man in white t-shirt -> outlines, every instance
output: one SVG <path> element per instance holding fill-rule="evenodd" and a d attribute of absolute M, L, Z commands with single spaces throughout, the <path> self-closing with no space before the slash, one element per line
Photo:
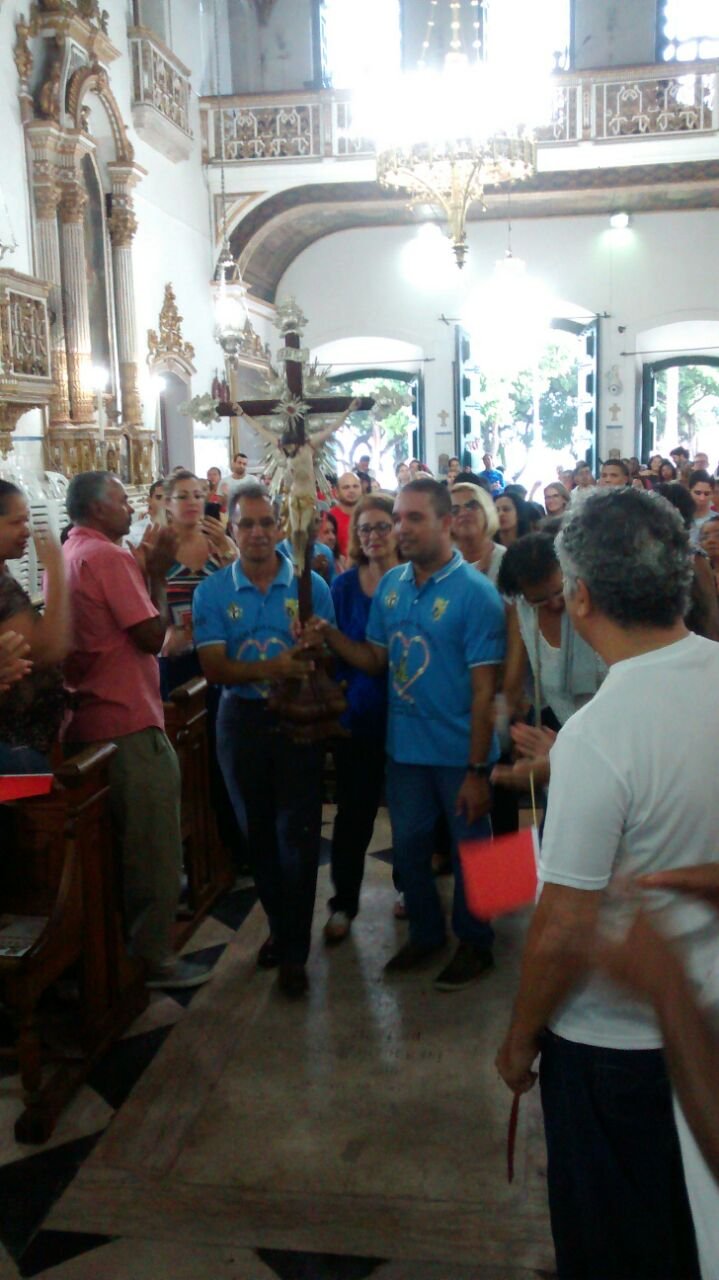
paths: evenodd
<path fill-rule="evenodd" d="M 621 890 L 622 880 L 645 873 L 719 860 L 714 809 L 715 752 L 696 752 L 696 726 L 690 708 L 701 705 L 706 724 L 719 723 L 719 645 L 689 633 L 683 623 L 691 582 L 687 536 L 677 512 L 658 496 L 631 488 L 607 488 L 589 496 L 567 515 L 556 545 L 564 574 L 567 608 L 575 628 L 609 666 L 609 674 L 595 697 L 568 720 L 552 749 L 549 799 L 540 862 L 541 892 L 528 935 L 512 1021 L 496 1063 L 510 1089 L 525 1092 L 536 1080 L 531 1066 L 541 1049 L 540 1080 L 547 1144 L 550 1211 L 560 1280 L 687 1280 L 700 1274 L 660 1033 L 653 1010 L 589 969 L 590 943 L 599 926 L 612 935 L 626 930 L 636 910 L 636 901 Z M 657 892 L 647 904 L 680 949 L 696 982 L 704 981 L 717 956 L 716 923 L 707 907 Z M 660 692 L 681 685 L 685 716 Z"/>

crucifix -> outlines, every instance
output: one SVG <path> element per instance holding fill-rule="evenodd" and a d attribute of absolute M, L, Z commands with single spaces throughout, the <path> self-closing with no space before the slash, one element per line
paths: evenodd
<path fill-rule="evenodd" d="M 317 481 L 321 476 L 320 451 L 352 411 L 372 409 L 374 402 L 373 398 L 305 394 L 303 368 L 309 352 L 301 347 L 301 331 L 306 319 L 293 298 L 277 308 L 275 323 L 280 330 L 284 343 L 278 354 L 279 361 L 284 364 L 285 386 L 279 396 L 216 406 L 219 416 L 244 416 L 257 434 L 282 455 L 283 472 L 289 507 L 290 531 L 295 569 L 300 580 L 298 586 L 299 616 L 303 624 L 312 614 L 311 570 L 313 551 Z M 309 416 L 338 414 L 328 426 L 316 431 L 309 430 Z M 280 430 L 273 430 L 256 421 L 258 416 L 276 416 Z"/>
<path fill-rule="evenodd" d="M 279 457 L 288 501 L 293 560 L 298 580 L 298 609 L 300 624 L 306 623 L 313 614 L 312 569 L 317 480 L 323 478 L 320 452 L 352 411 L 373 408 L 373 398 L 305 394 L 303 367 L 309 353 L 301 345 L 301 332 L 306 320 L 295 301 L 291 299 L 278 308 L 275 322 L 285 343 L 278 353 L 278 360 L 284 364 L 284 383 L 275 397 L 215 406 L 218 416 L 243 416 Z M 339 686 L 332 681 L 320 663 L 302 682 L 288 681 L 270 698 L 270 706 L 279 713 L 281 728 L 296 741 L 310 743 L 342 733 L 338 719 L 346 704 Z M 309 418 L 313 415 L 338 414 L 328 426 L 314 432 L 309 429 Z M 278 419 L 278 427 L 274 430 L 257 422 L 258 415 Z"/>

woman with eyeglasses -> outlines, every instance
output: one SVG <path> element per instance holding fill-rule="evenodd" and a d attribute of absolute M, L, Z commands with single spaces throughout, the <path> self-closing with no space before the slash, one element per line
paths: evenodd
<path fill-rule="evenodd" d="M 548 517 L 562 516 L 569 506 L 571 494 L 562 483 L 557 482 L 553 482 L 544 487 L 544 504 Z"/>
<path fill-rule="evenodd" d="M 493 540 L 499 526 L 495 503 L 489 494 L 477 485 L 461 481 L 452 486 L 452 536 L 464 559 L 486 575 L 495 586 L 499 570 L 506 548 Z"/>
<path fill-rule="evenodd" d="M 338 674 L 346 683 L 347 710 L 341 719 L 350 736 L 339 740 L 335 749 L 337 808 L 332 842 L 331 865 L 335 894 L 329 901 L 330 915 L 323 933 L 328 945 L 340 943 L 350 932 L 352 919 L 357 915 L 365 858 L 381 798 L 385 769 L 385 744 L 387 709 L 387 675 L 372 676 L 338 661 Z M 399 563 L 393 516 L 393 499 L 387 495 L 373 493 L 361 497 L 354 508 L 350 528 L 349 551 L 352 567 L 336 578 L 331 587 L 338 628 L 353 640 L 364 641 L 373 596 L 384 574 Z"/>
<path fill-rule="evenodd" d="M 526 676 L 530 673 L 536 724 L 551 711 L 551 726 L 558 729 L 577 710 L 592 698 L 603 680 L 606 669 L 596 654 L 575 632 L 565 608 L 562 573 L 551 534 L 542 532 L 527 535 L 509 548 L 501 563 L 497 585 L 499 590 L 513 605 L 508 618 L 508 646 L 505 667 L 504 690 L 511 716 L 521 710 Z"/>

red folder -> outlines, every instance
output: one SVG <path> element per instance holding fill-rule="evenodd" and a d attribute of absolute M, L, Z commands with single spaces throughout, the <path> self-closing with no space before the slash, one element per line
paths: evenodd
<path fill-rule="evenodd" d="M 52 789 L 53 779 L 53 773 L 45 774 L 16 774 L 0 775 L 0 803 L 6 802 L 49 793 Z"/>
<path fill-rule="evenodd" d="M 461 842 L 459 848 L 465 894 L 469 909 L 474 916 L 486 920 L 512 912 L 535 901 L 537 885 L 538 841 L 536 828 L 532 827 L 496 839 Z"/>

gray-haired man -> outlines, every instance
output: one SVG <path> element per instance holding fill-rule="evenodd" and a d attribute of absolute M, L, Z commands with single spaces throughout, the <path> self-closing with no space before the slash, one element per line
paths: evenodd
<path fill-rule="evenodd" d="M 540 862 L 541 893 L 529 932 L 511 1025 L 496 1064 L 509 1088 L 522 1093 L 534 1084 L 533 1063 L 541 1049 L 540 1080 L 547 1141 L 550 1207 L 560 1280 L 617 1278 L 677 1280 L 698 1276 L 695 1245 L 659 1029 L 651 1009 L 587 970 L 600 912 L 604 929 L 626 931 L 635 909 L 634 902 L 606 887 L 629 876 L 718 860 L 714 812 L 708 800 L 715 790 L 715 753 L 696 750 L 696 724 L 660 692 L 681 682 L 685 706 L 700 705 L 708 725 L 719 718 L 719 646 L 688 632 L 683 622 L 691 580 L 687 535 L 676 512 L 660 497 L 628 488 L 608 488 L 590 495 L 569 514 L 557 544 L 564 575 L 567 606 L 574 627 L 610 667 L 606 681 L 593 699 L 565 723 L 552 750 L 549 801 Z M 699 978 L 716 957 L 715 926 L 708 909 L 661 895 L 648 906 L 668 908 L 662 919 Z"/>

